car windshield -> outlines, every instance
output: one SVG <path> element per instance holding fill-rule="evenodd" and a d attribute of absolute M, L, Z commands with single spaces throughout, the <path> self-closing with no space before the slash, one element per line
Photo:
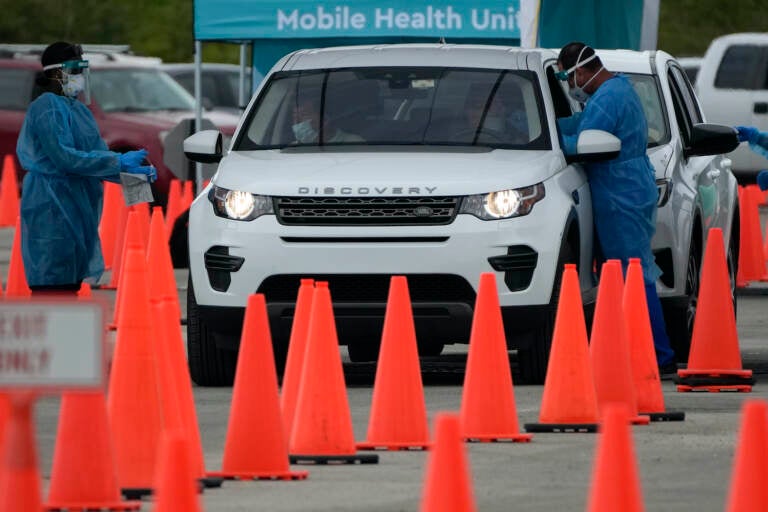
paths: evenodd
<path fill-rule="evenodd" d="M 640 98 L 646 118 L 648 127 L 648 147 L 655 147 L 667 143 L 670 139 L 670 134 L 663 105 L 657 80 L 652 75 L 638 74 L 631 74 L 625 74 L 632 83 L 635 90 Z"/>
<path fill-rule="evenodd" d="M 249 115 L 235 145 L 234 150 L 250 150 L 333 145 L 442 145 L 541 150 L 550 148 L 538 78 L 533 71 L 524 71 L 428 67 L 369 67 L 278 73 L 272 76 Z"/>
<path fill-rule="evenodd" d="M 194 110 L 194 98 L 180 85 L 169 76 L 166 72 L 149 68 L 115 68 L 113 69 L 92 69 L 91 74 L 91 86 L 93 97 L 103 111 L 108 112 L 133 112 L 167 110 Z"/>

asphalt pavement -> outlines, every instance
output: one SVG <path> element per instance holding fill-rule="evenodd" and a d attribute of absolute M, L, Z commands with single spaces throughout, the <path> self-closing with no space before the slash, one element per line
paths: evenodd
<path fill-rule="evenodd" d="M 751 393 L 678 393 L 670 381 L 662 383 L 667 410 L 685 411 L 686 421 L 632 427 L 633 443 L 640 475 L 643 500 L 646 511 L 723 511 L 730 483 L 734 450 L 742 405 L 746 399 L 768 399 L 768 314 L 768 286 L 758 283 L 739 295 L 737 323 L 744 367 L 754 369 L 758 380 Z M 222 488 L 206 490 L 200 498 L 206 511 L 418 511 L 423 485 L 427 452 L 410 451 L 406 452 L 379 452 L 380 463 L 373 465 L 292 466 L 310 471 L 307 481 L 225 482 Z M 531 443 L 467 443 L 474 497 L 479 511 L 521 511 L 584 510 L 590 488 L 597 434 L 536 434 Z M 463 367 L 467 346 L 454 346 L 441 357 L 423 360 L 424 395 L 430 422 L 438 411 L 458 411 L 462 400 Z M 221 466 L 232 388 L 193 388 L 207 469 L 218 470 Z M 365 439 L 372 395 L 373 365 L 350 364 L 342 347 L 350 409 L 356 440 Z M 59 401 L 57 397 L 40 398 L 36 406 L 36 433 L 39 450 L 39 466 L 47 488 L 53 456 Z M 543 386 L 516 384 L 514 391 L 520 425 L 537 421 Z M 0 228 L 0 275 L 6 276 L 13 230 Z M 182 307 L 185 312 L 186 270 L 175 271 Z M 114 291 L 94 290 L 113 304 Z M 141 510 L 151 510 L 152 504 L 147 500 Z"/>

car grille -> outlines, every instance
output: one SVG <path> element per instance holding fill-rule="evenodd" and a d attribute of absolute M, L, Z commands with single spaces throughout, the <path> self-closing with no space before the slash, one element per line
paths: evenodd
<path fill-rule="evenodd" d="M 455 217 L 459 201 L 459 197 L 277 197 L 274 204 L 279 223 L 290 225 L 330 225 L 337 226 L 360 225 L 443 225 L 451 223 Z"/>
<path fill-rule="evenodd" d="M 333 302 L 387 303 L 391 275 L 385 274 L 345 275 L 331 274 L 309 275 L 284 275 L 271 276 L 263 281 L 256 292 L 264 294 L 267 302 L 295 302 L 301 278 L 311 278 L 317 281 L 328 281 Z M 461 276 L 446 274 L 406 274 L 411 302 L 461 302 L 474 305 L 476 294 L 471 285 Z"/>

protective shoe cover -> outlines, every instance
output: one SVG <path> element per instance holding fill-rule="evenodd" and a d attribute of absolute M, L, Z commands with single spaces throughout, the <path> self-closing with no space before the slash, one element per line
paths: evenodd
<path fill-rule="evenodd" d="M 23 182 L 21 206 L 22 254 L 29 286 L 77 283 L 83 281 L 96 282 L 103 272 L 104 264 L 98 237 L 98 226 L 103 199 L 102 180 L 119 183 L 120 166 L 117 153 L 109 151 L 99 132 L 93 116 L 86 106 L 74 99 L 50 93 L 45 93 L 30 104 L 17 143 L 17 154 L 22 166 L 27 172 Z"/>
<path fill-rule="evenodd" d="M 619 156 L 612 160 L 587 164 L 586 168 L 591 189 L 594 218 L 601 249 L 606 259 L 621 259 L 625 266 L 630 257 L 641 257 L 644 279 L 647 283 L 653 283 L 661 274 L 651 251 L 651 239 L 655 231 L 657 192 L 654 170 L 646 154 L 647 136 L 647 125 L 640 100 L 628 79 L 620 74 L 604 82 L 587 102 L 584 110 L 578 118 L 566 118 L 559 124 L 566 153 L 576 153 L 577 134 L 586 129 L 595 129 L 607 131 L 618 137 L 622 144 Z"/>

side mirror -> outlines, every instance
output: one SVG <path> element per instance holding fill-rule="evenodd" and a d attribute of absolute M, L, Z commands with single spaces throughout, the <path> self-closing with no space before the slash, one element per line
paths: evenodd
<path fill-rule="evenodd" d="M 579 135 L 576 154 L 566 155 L 566 159 L 569 163 L 576 162 L 589 162 L 610 160 L 618 157 L 621 149 L 621 140 L 615 136 L 608 132 L 600 130 L 584 130 Z"/>
<path fill-rule="evenodd" d="M 689 147 L 686 147 L 684 153 L 686 157 L 715 155 L 728 153 L 736 149 L 739 145 L 738 136 L 736 130 L 729 126 L 715 124 L 701 123 L 693 126 L 691 134 L 690 143 Z"/>
<path fill-rule="evenodd" d="M 212 163 L 217 163 L 222 159 L 223 153 L 223 138 L 220 132 L 216 130 L 204 130 L 187 137 L 183 142 L 183 147 L 185 156 L 192 161 L 209 164 Z"/>

